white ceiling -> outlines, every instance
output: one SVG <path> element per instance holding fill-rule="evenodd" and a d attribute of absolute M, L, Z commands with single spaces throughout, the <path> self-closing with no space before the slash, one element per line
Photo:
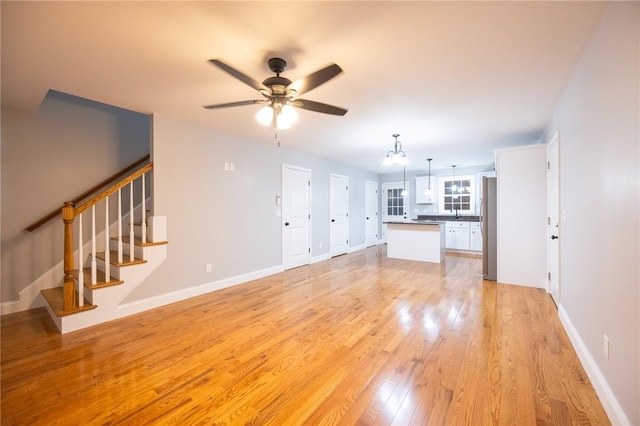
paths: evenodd
<path fill-rule="evenodd" d="M 259 81 L 272 75 L 265 62 L 272 56 L 283 57 L 290 65 L 283 75 L 294 81 L 335 61 L 345 72 L 301 97 L 350 109 L 343 117 L 300 110 L 300 118 L 293 128 L 278 132 L 281 145 L 381 173 L 391 172 L 380 164 L 386 152 L 394 147 L 392 134 L 397 133 L 411 162 L 409 170 L 424 170 L 428 156 L 434 158 L 432 169 L 492 164 L 494 148 L 538 142 L 606 4 L 601 2 L 506 1 L 500 2 L 328 2 L 2 2 L 2 105 L 35 111 L 49 88 L 143 113 L 156 113 L 213 128 L 237 138 L 274 145 L 274 130 L 260 125 L 253 118 L 259 106 L 246 106 L 222 110 L 205 110 L 202 105 L 263 98 L 258 92 L 205 61 L 211 58 L 220 59 Z"/>

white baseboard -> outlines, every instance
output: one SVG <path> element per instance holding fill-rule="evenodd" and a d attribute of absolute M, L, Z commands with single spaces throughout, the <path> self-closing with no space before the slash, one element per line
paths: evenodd
<path fill-rule="evenodd" d="M 351 247 L 348 248 L 348 253 L 351 253 L 356 252 L 362 250 L 364 250 L 366 247 L 366 245 L 364 244 L 360 245 Z"/>
<path fill-rule="evenodd" d="M 172 292 L 140 300 L 122 304 L 118 306 L 119 313 L 118 317 L 123 317 L 187 299 L 251 281 L 275 274 L 283 271 L 282 264 L 272 267 L 240 275 Z"/>
<path fill-rule="evenodd" d="M 325 253 L 317 256 L 313 256 L 310 261 L 311 264 L 317 263 L 322 261 L 329 260 L 331 257 L 330 253 Z"/>
<path fill-rule="evenodd" d="M 612 424 L 613 425 L 632 425 L 617 400 L 614 393 L 608 384 L 605 378 L 594 359 L 581 338 L 578 332 L 573 325 L 571 320 L 561 303 L 558 308 L 558 312 L 560 320 L 583 366 Z"/>
<path fill-rule="evenodd" d="M 45 298 L 39 297 L 41 290 L 62 286 L 64 273 L 63 262 L 59 263 L 43 274 L 36 280 L 19 292 L 19 296 L 18 300 L 0 303 L 1 315 L 5 315 L 28 310 L 40 307 L 45 306 Z"/>

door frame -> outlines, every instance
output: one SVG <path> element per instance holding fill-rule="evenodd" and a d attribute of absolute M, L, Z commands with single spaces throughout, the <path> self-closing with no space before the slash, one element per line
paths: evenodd
<path fill-rule="evenodd" d="M 560 224 L 561 220 L 560 173 L 560 146 L 559 132 L 556 132 L 547 145 L 547 252 L 547 280 L 546 278 L 547 291 L 551 296 L 557 307 L 561 302 L 561 240 L 561 228 Z M 552 244 L 557 244 L 557 249 L 555 259 L 552 253 Z M 555 203 L 555 216 L 557 220 L 556 224 L 553 223 L 552 214 L 552 210 Z M 555 167 L 551 167 L 550 158 L 555 155 L 556 163 Z M 557 283 L 557 292 L 551 284 L 554 278 Z M 556 233 L 558 240 L 552 240 L 550 236 Z M 556 187 L 551 189 L 555 178 Z M 555 276 L 552 276 L 552 269 L 555 269 Z M 556 176 L 551 175 L 555 172 Z M 555 191 L 555 200 L 553 195 Z"/>
<path fill-rule="evenodd" d="M 332 179 L 335 178 L 343 179 L 346 183 L 346 198 L 345 203 L 346 214 L 345 218 L 346 224 L 346 247 L 344 251 L 334 252 L 334 247 L 332 239 L 332 233 L 331 222 L 329 222 L 330 229 L 329 230 L 329 252 L 331 257 L 337 256 L 348 253 L 350 246 L 349 242 L 350 232 L 350 219 L 349 214 L 350 210 L 349 199 L 350 195 L 349 188 L 349 176 L 335 173 L 329 173 L 329 215 L 330 221 L 332 216 L 332 205 L 331 200 L 335 198 L 332 195 Z"/>
<path fill-rule="evenodd" d="M 379 232 L 379 219 L 380 199 L 378 195 L 380 191 L 379 190 L 379 183 L 375 181 L 365 180 L 365 222 L 364 226 L 365 232 L 365 248 L 370 247 L 379 243 L 378 230 Z M 370 201 L 371 203 L 370 197 L 373 197 L 375 208 L 375 218 L 374 222 L 376 234 L 375 240 L 375 244 L 369 244 L 367 232 L 367 217 L 368 211 L 367 211 Z M 375 186 L 375 191 L 373 195 L 369 193 L 368 187 L 372 187 Z"/>
<path fill-rule="evenodd" d="M 382 222 L 388 219 L 387 215 L 388 207 L 387 203 L 386 190 L 393 187 L 398 187 L 407 188 L 407 182 L 398 181 L 396 182 L 385 182 L 381 183 L 380 198 L 380 203 L 382 210 L 382 215 L 380 215 Z M 409 207 L 409 195 L 401 197 L 403 198 L 403 219 L 407 218 Z M 385 243 L 387 242 L 387 237 L 386 235 L 387 225 L 383 223 L 381 225 L 382 238 L 382 242 Z"/>
<path fill-rule="evenodd" d="M 309 265 L 311 262 L 312 232 L 312 221 L 311 217 L 312 199 L 312 189 L 311 185 L 312 177 L 312 173 L 311 169 L 301 167 L 285 163 L 282 163 L 281 172 L 281 205 L 282 209 L 280 210 L 281 222 L 281 262 L 283 269 L 290 269 L 297 267 L 298 266 L 291 267 L 289 268 L 285 263 L 285 233 L 286 231 L 284 223 L 284 212 L 282 212 L 286 201 L 285 182 L 285 169 L 295 170 L 304 172 L 308 174 L 309 183 L 307 191 L 307 211 L 309 212 L 308 227 L 308 239 L 309 251 L 306 264 Z M 304 265 L 297 265 L 299 266 L 305 266 Z"/>

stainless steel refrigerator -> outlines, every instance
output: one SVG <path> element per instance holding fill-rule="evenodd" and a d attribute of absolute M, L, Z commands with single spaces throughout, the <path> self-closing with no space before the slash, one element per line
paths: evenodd
<path fill-rule="evenodd" d="M 497 280 L 497 178 L 493 177 L 482 177 L 482 184 L 481 213 L 481 227 L 483 247 L 483 278 L 489 280 Z"/>

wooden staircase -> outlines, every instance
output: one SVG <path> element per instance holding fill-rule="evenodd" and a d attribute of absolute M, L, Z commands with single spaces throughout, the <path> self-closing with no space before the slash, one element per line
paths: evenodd
<path fill-rule="evenodd" d="M 120 308 L 123 300 L 155 270 L 167 258 L 166 221 L 164 217 L 148 216 L 145 175 L 153 169 L 150 163 L 79 206 L 72 202 L 66 202 L 62 210 L 65 233 L 64 246 L 64 286 L 41 291 L 48 311 L 61 333 L 67 333 L 134 313 Z M 104 229 L 98 234 L 96 230 L 96 207 L 98 203 L 102 205 Z M 82 238 L 86 227 L 82 217 L 85 210 L 90 217 L 91 231 L 88 239 Z M 118 203 L 116 218 L 110 220 L 109 198 Z M 128 229 L 123 228 L 123 218 L 128 218 Z M 123 187 L 128 199 L 123 202 Z M 74 258 L 78 261 L 79 268 L 74 268 Z M 128 202 L 128 212 L 121 207 Z M 137 215 L 141 220 L 134 224 Z M 74 233 L 77 237 L 74 250 Z"/>

